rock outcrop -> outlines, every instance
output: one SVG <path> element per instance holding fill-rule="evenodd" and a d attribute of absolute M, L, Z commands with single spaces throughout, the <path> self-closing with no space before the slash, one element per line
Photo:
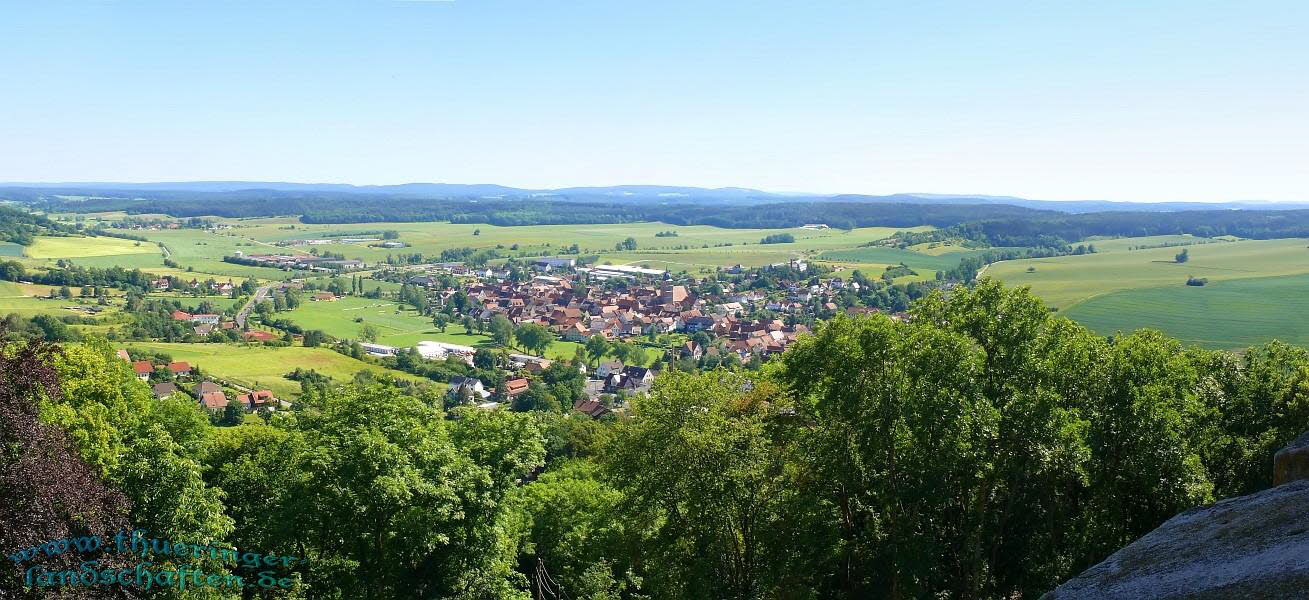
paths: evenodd
<path fill-rule="evenodd" d="M 1274 465 L 1273 484 L 1277 486 L 1293 481 L 1303 479 L 1309 479 L 1309 432 L 1298 437 L 1286 447 L 1275 454 Z"/>
<path fill-rule="evenodd" d="M 1186 511 L 1041 598 L 1044 600 L 1179 599 L 1197 600 L 1262 599 L 1309 599 L 1309 434 L 1305 434 L 1276 455 L 1275 464 L 1277 487 Z"/>

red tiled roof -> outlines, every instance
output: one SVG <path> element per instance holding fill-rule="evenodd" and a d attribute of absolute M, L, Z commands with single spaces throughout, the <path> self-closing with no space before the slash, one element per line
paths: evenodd
<path fill-rule="evenodd" d="M 224 408 L 228 405 L 228 400 L 223 392 L 219 391 L 203 393 L 201 399 L 201 404 L 208 409 L 219 409 Z"/>
<path fill-rule="evenodd" d="M 152 373 L 154 369 L 152 364 L 148 361 L 136 361 L 132 364 L 134 372 L 138 375 L 144 375 Z"/>
<path fill-rule="evenodd" d="M 517 395 L 527 391 L 529 387 L 529 381 L 525 378 L 518 378 L 520 379 L 507 380 L 504 385 L 506 395 L 511 396 Z"/>

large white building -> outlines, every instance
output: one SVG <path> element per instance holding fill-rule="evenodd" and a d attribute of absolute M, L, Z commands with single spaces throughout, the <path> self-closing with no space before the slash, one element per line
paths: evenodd
<path fill-rule="evenodd" d="M 471 363 L 472 356 L 476 352 L 476 348 L 472 347 L 435 341 L 420 341 L 415 347 L 419 354 L 425 358 L 431 360 L 443 360 L 452 354 L 460 357 Z"/>

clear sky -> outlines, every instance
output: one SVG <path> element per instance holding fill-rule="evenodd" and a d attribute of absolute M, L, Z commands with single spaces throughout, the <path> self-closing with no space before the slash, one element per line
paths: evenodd
<path fill-rule="evenodd" d="M 159 181 L 231 179 L 376 184 L 422 181 L 550 187 L 636 183 L 752 187 L 777 191 L 986 193 L 1050 199 L 1309 201 L 1309 2 L 997 1 L 742 2 L 491 0 L 356 2 L 0 2 L 0 181 Z"/>

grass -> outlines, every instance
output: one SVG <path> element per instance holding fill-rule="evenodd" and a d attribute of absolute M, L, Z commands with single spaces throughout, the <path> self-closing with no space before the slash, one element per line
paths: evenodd
<path fill-rule="evenodd" d="M 23 256 L 24 247 L 18 244 L 0 241 L 0 257 L 18 257 Z"/>
<path fill-rule="evenodd" d="M 1238 348 L 1278 339 L 1294 344 L 1309 345 L 1309 329 L 1302 317 L 1309 305 L 1309 239 L 1212 241 L 1186 236 L 1152 236 L 1094 241 L 1098 254 L 1008 261 L 991 265 L 985 273 L 1012 285 L 1027 285 L 1061 314 L 1106 335 L 1148 327 L 1157 329 L 1186 342 L 1210 348 Z M 1174 262 L 1179 246 L 1133 250 L 1128 247 L 1189 241 L 1197 244 L 1185 246 L 1191 259 L 1184 263 Z M 1204 287 L 1184 285 L 1189 275 L 1210 280 Z"/>
<path fill-rule="evenodd" d="M 103 248 L 50 248 L 28 261 L 30 266 L 40 266 L 54 258 L 69 258 L 84 266 L 137 268 L 161 275 L 171 274 L 201 278 L 253 278 L 263 280 L 282 280 L 293 276 L 280 270 L 224 263 L 221 258 L 242 251 L 248 254 L 264 252 L 307 253 L 309 246 L 278 247 L 276 242 L 295 239 L 328 239 L 324 234 L 343 233 L 364 236 L 367 231 L 395 230 L 409 247 L 401 249 L 371 248 L 365 243 L 319 245 L 312 247 L 371 262 L 383 261 L 388 255 L 417 252 L 433 258 L 443 250 L 462 247 L 497 248 L 504 254 L 529 256 L 558 255 L 575 243 L 582 254 L 598 255 L 601 263 L 624 264 L 647 264 L 651 267 L 702 274 L 733 265 L 760 266 L 885 239 L 898 231 L 925 231 L 931 227 L 896 228 L 872 227 L 852 230 L 758 229 L 726 229 L 707 226 L 679 226 L 656 222 L 606 225 L 553 225 L 510 227 L 438 222 L 307 225 L 285 218 L 271 219 L 221 219 L 232 228 L 218 233 L 191 230 L 135 231 L 150 240 L 147 244 L 113 238 L 65 238 L 92 239 Z M 760 245 L 763 236 L 788 232 L 796 238 L 794 243 Z M 630 237 L 637 241 L 636 251 L 615 251 L 614 245 Z M 164 251 L 181 269 L 163 267 Z M 677 237 L 657 237 L 657 233 L 675 231 Z M 56 245 L 68 242 L 46 241 Z"/>
<path fill-rule="evenodd" d="M 334 302 L 305 302 L 293 311 L 279 314 L 279 318 L 286 318 L 308 330 L 318 329 L 336 338 L 356 339 L 365 324 L 370 325 L 379 331 L 377 343 L 397 347 L 415 346 L 419 341 L 429 340 L 476 347 L 495 348 L 490 336 L 479 334 L 467 335 L 461 325 L 455 322 L 448 325 L 445 332 L 438 331 L 429 318 L 420 315 L 414 310 L 390 301 L 351 297 L 344 297 Z M 557 340 L 546 350 L 546 356 L 553 358 L 572 358 L 579 344 Z M 355 318 L 362 318 L 364 322 L 355 322 Z"/>
<path fill-rule="evenodd" d="M 1275 240 L 1250 240 L 1187 246 L 1190 261 L 1180 264 L 1173 261 L 1180 248 L 1159 248 L 1130 251 L 1111 251 L 1085 255 L 1009 261 L 993 264 L 985 271 L 985 275 L 995 277 L 1011 285 L 1028 285 L 1050 305 L 1064 310 L 1101 295 L 1126 290 L 1181 285 L 1191 275 L 1208 279 L 1212 282 L 1309 273 L 1309 239 L 1279 239 Z M 1132 237 L 1114 241 L 1126 246 Z M 1095 242 L 1098 250 L 1103 242 Z M 1025 272 L 1031 266 L 1035 272 Z"/>
<path fill-rule="evenodd" d="M 232 236 L 217 235 L 196 230 L 172 230 L 168 231 L 143 231 L 133 232 L 151 240 L 144 242 L 105 237 L 89 238 L 40 237 L 27 250 L 27 258 L 23 261 L 30 267 L 52 267 L 56 259 L 66 259 L 84 267 L 140 269 L 160 276 L 169 275 L 190 279 L 227 281 L 233 279 L 281 280 L 289 278 L 291 274 L 275 269 L 239 265 L 223 262 L 222 258 L 240 249 L 249 253 L 261 248 L 270 248 Z M 168 257 L 179 264 L 179 268 L 166 267 L 163 263 L 165 247 L 168 252 Z"/>
<path fill-rule="evenodd" d="M 199 296 L 201 297 L 164 294 L 150 294 L 150 298 L 165 300 L 177 301 L 188 309 L 194 309 L 199 306 L 202 302 L 208 302 L 213 305 L 219 310 L 225 310 L 232 307 L 236 304 L 237 300 L 226 296 Z"/>
<path fill-rule="evenodd" d="M 1131 248 L 1143 246 L 1162 246 L 1168 244 L 1187 245 L 1213 243 L 1221 243 L 1228 240 L 1211 239 L 1189 235 L 1160 235 L 1156 236 L 1129 237 L 1125 238 L 1109 238 L 1103 239 L 1089 238 L 1086 242 L 1094 245 L 1098 253 L 1127 251 Z M 1179 246 L 1174 252 L 1181 251 Z"/>
<path fill-rule="evenodd" d="M 203 344 L 131 342 L 124 346 L 168 354 L 175 360 L 188 362 L 214 377 L 257 389 L 268 389 L 284 399 L 299 393 L 299 383 L 283 377 L 296 368 L 311 369 L 340 381 L 348 381 L 358 372 L 366 370 L 394 375 L 401 378 L 418 381 L 429 380 L 368 364 L 325 348 L 286 347 L 282 348 L 228 344 Z"/>
<path fill-rule="evenodd" d="M 864 247 L 830 251 L 821 254 L 818 258 L 827 261 L 877 265 L 893 265 L 902 263 L 915 270 L 943 271 L 957 266 L 963 257 L 982 255 L 987 250 L 972 250 L 933 254 L 904 249 L 884 247 Z"/>
<path fill-rule="evenodd" d="M 43 237 L 36 238 L 33 244 L 27 247 L 25 254 L 32 259 L 43 260 L 69 259 L 95 257 L 132 255 L 141 254 L 159 256 L 159 249 L 151 243 L 107 237 Z"/>
<path fill-rule="evenodd" d="M 1148 327 L 1159 330 L 1182 341 L 1210 348 L 1226 349 L 1251 346 L 1275 339 L 1302 346 L 1309 346 L 1309 320 L 1302 318 L 1309 310 L 1309 274 L 1287 276 L 1238 279 L 1212 282 L 1202 287 L 1187 286 L 1179 282 L 1171 286 L 1119 291 L 1099 296 L 1072 307 L 1062 314 L 1106 335 Z"/>
<path fill-rule="evenodd" d="M 798 253 L 851 246 L 888 237 L 901 229 L 882 227 L 861 228 L 848 232 L 837 230 L 771 229 L 726 229 L 707 226 L 680 226 L 655 222 L 605 225 L 553 225 L 504 227 L 482 224 L 455 224 L 444 222 L 311 225 L 259 220 L 255 221 L 224 221 L 234 226 L 233 233 L 247 239 L 265 242 L 299 239 L 324 239 L 325 233 L 354 233 L 358 236 L 367 231 L 395 230 L 409 247 L 401 249 L 369 248 L 366 243 L 321 245 L 317 248 L 368 261 L 382 260 L 389 254 L 420 252 L 426 255 L 439 255 L 441 250 L 461 247 L 490 248 L 501 246 L 506 253 L 517 243 L 520 252 L 532 255 L 556 254 L 576 242 L 583 254 L 603 253 L 602 258 L 616 263 L 649 258 L 645 254 L 689 254 L 678 258 L 660 258 L 676 264 L 726 266 L 742 260 L 734 254 L 771 253 L 781 258 L 769 258 L 768 262 L 780 262 Z M 760 246 L 760 238 L 776 233 L 790 233 L 796 237 L 796 243 Z M 637 242 L 637 256 L 614 252 L 614 245 L 630 237 Z M 676 231 L 677 237 L 656 237 L 658 232 Z M 915 227 L 907 230 L 922 231 L 929 227 Z M 714 246 L 732 242 L 731 248 Z"/>
<path fill-rule="evenodd" d="M 47 314 L 56 316 L 83 315 L 70 309 L 72 307 L 89 307 L 96 306 L 94 299 L 82 299 L 75 297 L 70 300 L 47 298 L 52 286 L 38 285 L 29 285 L 0 281 L 0 316 L 12 313 L 29 318 L 38 314 Z M 110 306 L 101 315 L 117 313 L 117 306 Z M 72 288 L 74 293 L 78 293 L 79 288 Z"/>
<path fill-rule="evenodd" d="M 272 252 L 274 248 L 235 236 L 202 232 L 198 230 L 139 231 L 139 233 L 153 242 L 162 243 L 168 250 L 170 258 L 183 269 L 190 268 L 199 273 L 216 275 L 225 278 L 247 278 L 283 280 L 291 275 L 278 269 L 240 265 L 223 262 L 222 257 L 233 255 L 239 250 L 247 254 Z"/>

